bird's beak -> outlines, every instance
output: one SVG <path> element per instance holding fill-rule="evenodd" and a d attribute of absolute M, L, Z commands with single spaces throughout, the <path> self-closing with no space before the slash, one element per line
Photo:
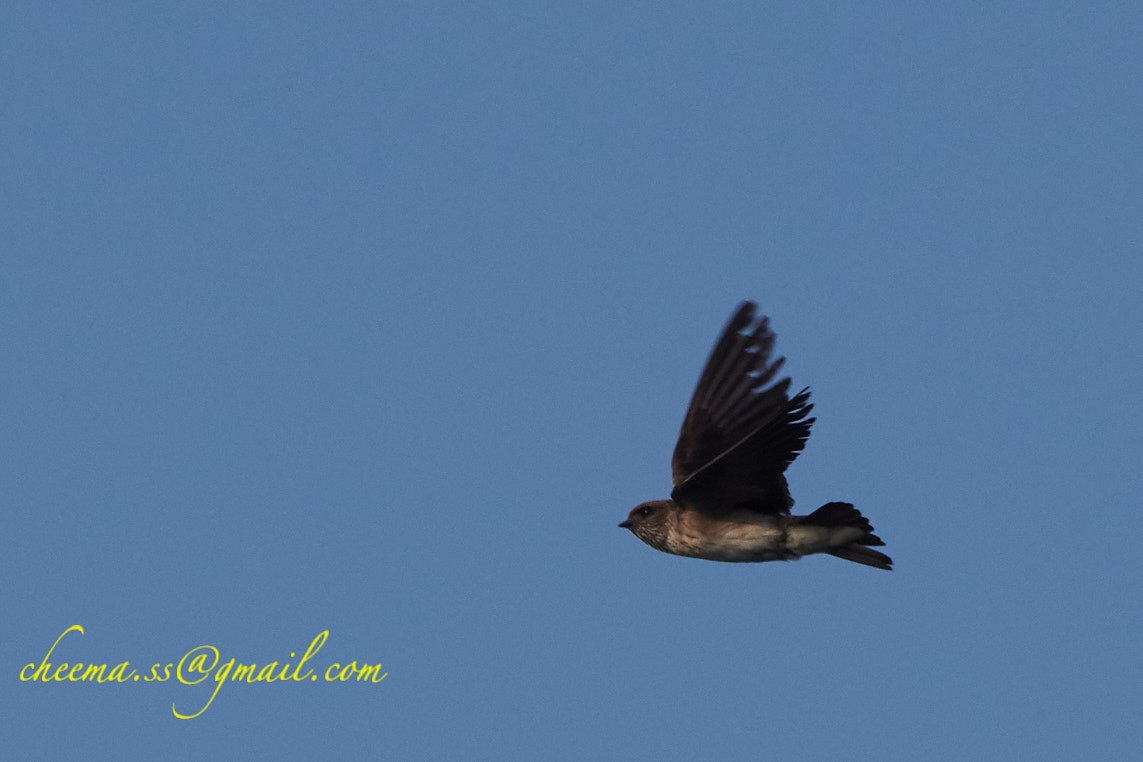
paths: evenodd
<path fill-rule="evenodd" d="M 631 522 L 627 520 L 624 521 L 618 524 L 618 527 L 623 528 L 630 528 L 631 526 Z"/>

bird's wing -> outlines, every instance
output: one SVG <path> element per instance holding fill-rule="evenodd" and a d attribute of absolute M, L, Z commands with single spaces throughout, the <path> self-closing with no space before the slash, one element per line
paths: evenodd
<path fill-rule="evenodd" d="M 784 358 L 769 359 L 775 340 L 766 317 L 756 316 L 756 306 L 750 302 L 741 303 L 725 328 L 706 365 L 691 400 L 672 459 L 673 498 L 700 510 L 719 512 L 738 507 L 770 514 L 786 514 L 792 504 L 783 472 L 803 448 L 813 422 L 808 389 L 789 398 L 789 377 L 771 384 L 784 362 Z"/>

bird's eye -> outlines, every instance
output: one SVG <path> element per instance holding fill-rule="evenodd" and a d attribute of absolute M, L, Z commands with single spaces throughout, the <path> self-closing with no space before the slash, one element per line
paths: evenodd
<path fill-rule="evenodd" d="M 649 516 L 654 510 L 649 506 L 643 506 L 638 509 L 639 515 L 643 517 Z"/>

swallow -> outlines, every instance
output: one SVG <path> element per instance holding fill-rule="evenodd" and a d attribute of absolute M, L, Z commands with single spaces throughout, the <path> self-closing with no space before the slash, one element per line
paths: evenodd
<path fill-rule="evenodd" d="M 815 419 L 808 417 L 812 409 L 808 387 L 789 397 L 790 378 L 774 381 L 786 358 L 770 359 L 775 340 L 767 317 L 758 315 L 756 305 L 748 301 L 739 305 L 715 346 L 697 384 L 683 422 L 672 459 L 672 490 L 670 499 L 643 502 L 631 510 L 626 520 L 618 524 L 652 547 L 665 553 L 723 562 L 760 562 L 797 559 L 819 552 L 879 569 L 892 570 L 892 558 L 871 548 L 884 545 L 867 519 L 849 502 L 829 502 L 806 516 L 791 515 L 793 501 L 784 472 L 804 447 Z"/>

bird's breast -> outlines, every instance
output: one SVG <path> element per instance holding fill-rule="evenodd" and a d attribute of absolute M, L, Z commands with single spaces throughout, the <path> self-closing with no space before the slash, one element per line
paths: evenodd
<path fill-rule="evenodd" d="M 675 554 L 725 562 L 757 562 L 789 558 L 785 543 L 784 517 L 763 516 L 755 514 L 748 517 L 715 518 L 693 510 L 679 511 L 667 535 L 666 550 Z"/>

